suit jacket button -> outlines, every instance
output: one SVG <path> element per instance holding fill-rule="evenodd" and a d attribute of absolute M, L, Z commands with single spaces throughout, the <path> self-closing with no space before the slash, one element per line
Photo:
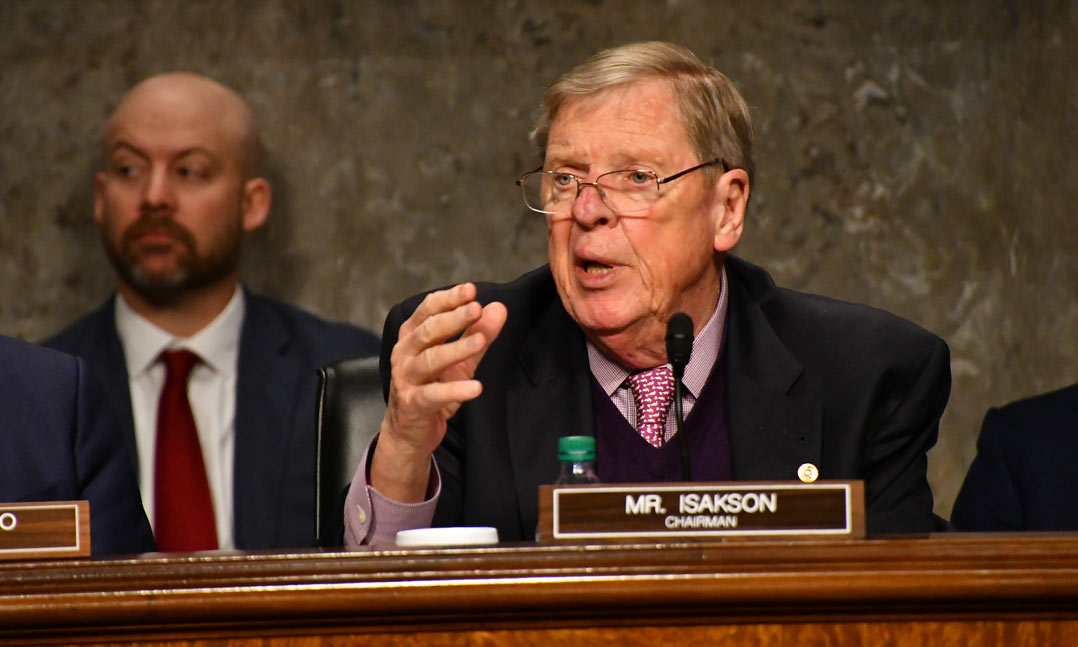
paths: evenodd
<path fill-rule="evenodd" d="M 813 483 L 818 479 L 819 473 L 818 469 L 813 463 L 804 463 L 798 468 L 797 473 L 800 481 L 804 483 Z"/>

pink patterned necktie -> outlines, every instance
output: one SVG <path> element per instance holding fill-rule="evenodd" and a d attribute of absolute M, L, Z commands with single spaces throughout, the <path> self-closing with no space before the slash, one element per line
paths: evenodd
<path fill-rule="evenodd" d="M 667 413 L 672 403 L 674 386 L 674 380 L 671 368 L 667 366 L 661 366 L 656 368 L 631 374 L 629 378 L 630 384 L 637 410 L 637 430 L 648 443 L 655 447 L 661 447 L 664 441 Z"/>

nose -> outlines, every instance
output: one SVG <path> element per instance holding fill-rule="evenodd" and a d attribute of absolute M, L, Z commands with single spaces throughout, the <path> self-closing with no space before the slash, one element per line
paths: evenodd
<path fill-rule="evenodd" d="M 174 198 L 167 168 L 154 168 L 147 176 L 143 187 L 142 202 L 144 207 L 155 210 L 166 208 L 172 206 L 174 202 Z"/>
<path fill-rule="evenodd" d="M 571 210 L 573 220 L 585 228 L 589 229 L 595 227 L 616 223 L 616 214 L 606 203 L 603 198 L 601 190 L 597 184 L 581 182 Z"/>

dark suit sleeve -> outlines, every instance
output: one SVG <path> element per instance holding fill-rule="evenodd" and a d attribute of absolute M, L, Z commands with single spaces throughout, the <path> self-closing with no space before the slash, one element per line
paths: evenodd
<path fill-rule="evenodd" d="M 958 494 L 952 511 L 951 522 L 958 531 L 1011 531 L 1024 529 L 1021 504 L 1008 464 L 1004 438 L 1007 426 L 999 409 L 991 409 L 985 416 L 977 444 L 977 453 Z"/>
<path fill-rule="evenodd" d="M 947 402 L 950 390 L 949 352 L 945 343 L 937 338 L 934 347 L 912 382 L 906 382 L 897 369 L 882 400 L 884 418 L 878 429 L 867 441 L 864 458 L 867 512 L 870 533 L 925 532 L 941 529 L 942 522 L 932 514 L 933 498 L 927 479 L 927 452 L 936 443 L 939 422 Z"/>
<path fill-rule="evenodd" d="M 137 481 L 123 443 L 115 416 L 107 404 L 103 392 L 97 383 L 89 378 L 82 360 L 77 360 L 75 401 L 75 441 L 76 467 L 81 497 L 90 501 L 91 535 L 91 547 L 94 555 L 137 553 L 155 550 L 152 532 L 143 510 Z"/>

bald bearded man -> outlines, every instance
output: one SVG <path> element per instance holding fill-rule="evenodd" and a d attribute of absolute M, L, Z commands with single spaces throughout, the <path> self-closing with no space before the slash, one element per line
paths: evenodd
<path fill-rule="evenodd" d="M 374 354 L 379 346 L 375 335 L 350 325 L 327 322 L 289 305 L 256 294 L 240 285 L 238 267 L 242 239 L 265 223 L 271 205 L 271 186 L 260 173 L 258 133 L 252 111 L 235 91 L 202 75 L 179 72 L 154 76 L 139 83 L 124 96 L 105 126 L 103 169 L 95 175 L 94 217 L 107 256 L 116 271 L 116 292 L 102 306 L 44 343 L 83 358 L 103 384 L 123 424 L 132 460 L 136 461 L 143 502 L 161 550 L 244 549 L 310 546 L 314 541 L 315 404 L 318 368 L 337 359 Z M 192 470 L 179 470 L 180 454 L 193 446 Z M 197 525 L 191 519 L 204 512 L 200 537 L 185 536 Z M 165 362 L 188 364 L 173 377 Z M 178 470 L 189 480 L 173 481 Z"/>

